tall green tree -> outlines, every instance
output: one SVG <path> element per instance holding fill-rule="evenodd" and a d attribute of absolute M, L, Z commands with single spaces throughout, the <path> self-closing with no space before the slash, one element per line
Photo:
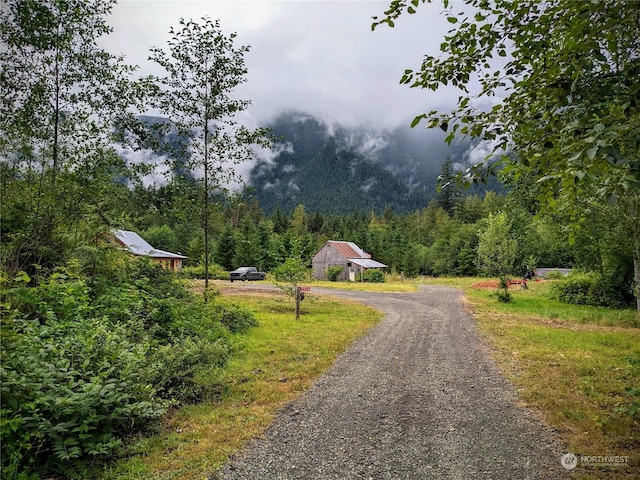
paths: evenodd
<path fill-rule="evenodd" d="M 112 0 L 10 0 L 3 3 L 0 14 L 0 159 L 3 164 L 3 218 L 13 210 L 21 212 L 9 229 L 4 228 L 2 238 L 5 266 L 33 271 L 33 264 L 48 267 L 59 264 L 79 234 L 80 224 L 91 218 L 95 225 L 109 223 L 114 220 L 105 212 L 109 187 L 117 175 L 125 175 L 124 163 L 112 150 L 111 128 L 115 120 L 123 116 L 140 93 L 128 79 L 134 68 L 124 64 L 123 59 L 110 54 L 98 46 L 99 38 L 112 32 L 105 19 L 116 2 Z M 90 237 L 96 233 L 95 229 L 79 236 Z"/>
<path fill-rule="evenodd" d="M 478 257 L 478 264 L 480 271 L 487 275 L 502 277 L 513 274 L 518 253 L 518 245 L 516 240 L 512 235 L 512 231 L 509 219 L 506 213 L 500 213 L 495 215 L 490 215 L 485 229 L 479 234 Z"/>
<path fill-rule="evenodd" d="M 436 91 L 445 86 L 457 87 L 461 93 L 456 106 L 450 111 L 433 111 L 419 115 L 413 121 L 414 126 L 425 120 L 428 127 L 438 127 L 449 133 L 448 142 L 458 135 L 486 140 L 493 145 L 493 158 L 466 171 L 466 181 L 478 181 L 499 167 L 515 175 L 532 174 L 538 184 L 541 204 L 552 209 L 559 204 L 572 212 L 571 224 L 578 225 L 584 217 L 581 204 L 586 196 L 603 204 L 620 204 L 624 213 L 619 220 L 633 246 L 637 307 L 640 311 L 640 87 L 640 1 L 601 0 L 586 2 L 567 0 L 536 1 L 484 0 L 466 0 L 462 3 L 443 0 L 446 18 L 452 27 L 440 45 L 441 53 L 426 55 L 419 69 L 406 69 L 400 83 Z M 413 14 L 425 0 L 396 0 L 372 28 L 382 23 L 393 27 L 403 13 Z"/>
<path fill-rule="evenodd" d="M 437 200 L 438 205 L 444 209 L 451 216 L 454 214 L 456 206 L 461 197 L 460 187 L 456 181 L 456 175 L 452 160 L 449 157 L 443 164 L 438 177 Z"/>
<path fill-rule="evenodd" d="M 159 89 L 153 105 L 170 120 L 170 124 L 184 137 L 190 154 L 186 165 L 200 178 L 202 197 L 202 223 L 205 247 L 205 301 L 207 296 L 209 284 L 209 253 L 210 236 L 209 213 L 213 193 L 223 190 L 236 176 L 235 165 L 252 157 L 251 145 L 263 142 L 266 133 L 264 129 L 250 130 L 237 122 L 236 116 L 250 106 L 250 101 L 234 98 L 234 89 L 245 82 L 247 71 L 243 57 L 249 50 L 248 46 L 235 47 L 236 34 L 224 35 L 219 22 L 204 17 L 200 23 L 190 20 L 180 19 L 178 29 L 170 28 L 171 38 L 168 42 L 168 52 L 156 47 L 151 50 L 151 59 L 166 71 L 166 75 L 155 79 Z"/>

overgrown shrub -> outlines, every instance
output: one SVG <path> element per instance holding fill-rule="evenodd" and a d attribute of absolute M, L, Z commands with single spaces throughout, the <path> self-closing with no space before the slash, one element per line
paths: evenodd
<path fill-rule="evenodd" d="M 186 266 L 181 269 L 180 274 L 181 277 L 189 279 L 205 279 L 204 265 L 196 265 L 194 266 Z M 221 266 L 214 263 L 209 265 L 209 279 L 225 280 L 229 280 L 229 272 Z"/>
<path fill-rule="evenodd" d="M 258 325 L 257 320 L 251 311 L 236 305 L 228 305 L 220 306 L 216 305 L 215 308 L 214 318 L 219 319 L 220 322 L 229 329 L 231 333 L 243 332 L 253 326 Z"/>
<path fill-rule="evenodd" d="M 222 336 L 212 342 L 208 340 L 195 337 L 184 337 L 175 340 L 173 343 L 159 346 L 151 356 L 148 368 L 147 381 L 156 388 L 158 396 L 174 403 L 193 403 L 207 396 L 214 389 L 218 389 L 219 382 L 215 379 L 208 378 L 206 382 L 201 381 L 199 373 L 204 370 L 211 371 L 211 367 L 222 367 L 226 362 L 231 352 L 230 343 Z"/>
<path fill-rule="evenodd" d="M 329 280 L 333 282 L 336 282 L 344 270 L 344 267 L 340 265 L 329 266 L 326 272 L 326 275 Z"/>
<path fill-rule="evenodd" d="M 602 306 L 611 307 L 620 307 L 624 305 L 622 297 L 620 293 L 603 279 L 600 274 L 593 272 L 585 272 L 575 271 L 559 279 L 555 280 L 551 287 L 550 292 L 552 297 L 566 303 L 582 305 Z"/>
<path fill-rule="evenodd" d="M 32 473 L 42 474 L 57 473 L 81 478 L 89 465 L 117 454 L 126 434 L 152 425 L 164 412 L 168 404 L 192 402 L 223 388 L 215 374 L 227 361 L 232 351 L 230 332 L 242 331 L 257 323 L 251 312 L 231 305 L 204 304 L 202 300 L 186 292 L 173 275 L 142 259 L 128 259 L 125 264 L 117 264 L 119 283 L 106 282 L 95 268 L 87 278 L 76 265 L 35 281 L 23 272 L 10 282 L 6 277 L 0 287 L 0 306 L 3 310 L 0 344 L 0 364 L 2 404 L 0 430 L 3 478 L 25 478 Z M 106 271 L 105 277 L 114 278 L 114 272 Z"/>
<path fill-rule="evenodd" d="M 32 471 L 52 471 L 70 475 L 77 474 L 91 462 L 115 454 L 121 445 L 122 436 L 153 421 L 164 412 L 164 404 L 156 398 L 154 389 L 142 380 L 146 370 L 146 357 L 152 345 L 147 339 L 131 341 L 129 331 L 131 326 L 115 325 L 104 318 L 88 318 L 77 316 L 66 321 L 50 316 L 45 324 L 13 315 L 2 323 L 1 364 L 2 422 L 1 426 L 3 478 L 16 478 L 21 473 Z"/>
<path fill-rule="evenodd" d="M 363 279 L 365 282 L 376 283 L 385 283 L 386 279 L 384 274 L 381 270 L 375 269 L 370 269 L 365 271 L 363 275 Z"/>

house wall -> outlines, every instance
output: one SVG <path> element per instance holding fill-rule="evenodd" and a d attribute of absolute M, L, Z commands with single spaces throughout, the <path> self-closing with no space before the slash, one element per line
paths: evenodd
<path fill-rule="evenodd" d="M 182 259 L 164 258 L 159 258 L 155 257 L 151 260 L 166 269 L 172 270 L 174 272 L 178 272 L 182 267 Z"/>
<path fill-rule="evenodd" d="M 339 265 L 346 267 L 347 263 L 346 259 L 329 244 L 325 244 L 316 254 L 312 259 L 313 278 L 318 280 L 327 279 L 326 272 L 330 266 Z M 348 274 L 344 271 L 339 278 L 342 280 L 346 279 Z"/>

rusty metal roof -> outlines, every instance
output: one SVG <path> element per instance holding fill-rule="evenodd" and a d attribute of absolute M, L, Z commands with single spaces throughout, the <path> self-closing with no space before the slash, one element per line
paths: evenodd
<path fill-rule="evenodd" d="M 337 250 L 342 256 L 348 259 L 370 259 L 371 255 L 366 252 L 359 247 L 353 242 L 339 241 L 328 241 L 327 243 Z"/>

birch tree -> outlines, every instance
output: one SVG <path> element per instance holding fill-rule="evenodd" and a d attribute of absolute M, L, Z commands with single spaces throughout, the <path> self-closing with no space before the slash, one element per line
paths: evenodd
<path fill-rule="evenodd" d="M 209 285 L 210 241 L 209 212 L 212 196 L 217 191 L 223 191 L 230 182 L 236 179 L 235 165 L 252 157 L 251 146 L 264 142 L 265 129 L 250 130 L 237 121 L 237 115 L 248 108 L 251 101 L 233 98 L 234 89 L 246 81 L 247 68 L 243 59 L 250 47 L 235 45 L 236 34 L 224 35 L 219 21 L 203 17 L 200 23 L 190 20 L 180 19 L 178 29 L 171 28 L 167 51 L 157 47 L 152 49 L 150 59 L 163 68 L 167 75 L 155 78 L 159 89 L 154 105 L 167 118 L 179 134 L 187 138 L 188 157 L 187 166 L 200 177 L 202 200 L 202 223 L 205 247 L 205 301 Z"/>
<path fill-rule="evenodd" d="M 98 46 L 98 40 L 112 31 L 105 19 L 110 13 L 116 0 L 9 0 L 0 7 L 0 159 L 2 163 L 3 201 L 3 220 L 14 210 L 22 216 L 3 231 L 3 255 L 13 270 L 54 262 L 62 256 L 65 248 L 63 238 L 90 214 L 78 199 L 91 188 L 95 188 L 92 198 L 99 197 L 97 176 L 112 169 L 111 178 L 123 165 L 111 147 L 111 128 L 115 119 L 124 115 L 136 92 L 128 75 L 135 69 L 124 63 L 123 58 L 112 55 Z"/>

